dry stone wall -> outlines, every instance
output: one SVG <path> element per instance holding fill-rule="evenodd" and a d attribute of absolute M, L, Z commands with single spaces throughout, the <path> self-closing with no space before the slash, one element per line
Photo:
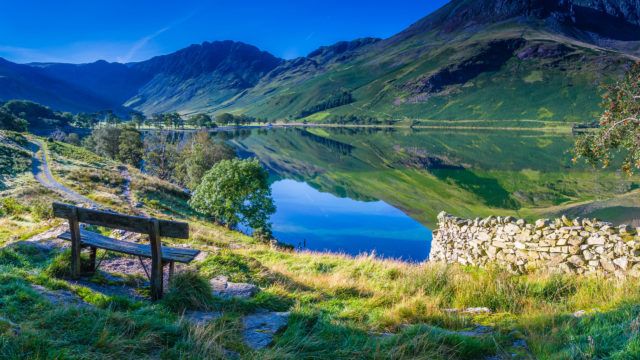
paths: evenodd
<path fill-rule="evenodd" d="M 543 219 L 528 224 L 525 220 L 511 217 L 490 217 L 483 219 L 461 219 L 442 212 L 438 216 L 438 228 L 434 233 L 429 260 L 484 267 L 494 263 L 515 273 L 524 273 L 540 269 L 579 274 L 599 274 L 622 277 L 627 276 L 640 277 L 640 230 L 627 225 L 614 226 L 610 223 L 589 219 L 578 218 L 571 220 L 564 216 L 555 220 Z"/>

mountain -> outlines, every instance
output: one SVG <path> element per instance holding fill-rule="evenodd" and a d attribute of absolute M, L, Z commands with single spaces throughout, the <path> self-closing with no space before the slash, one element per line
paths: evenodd
<path fill-rule="evenodd" d="M 102 109 L 107 105 L 142 111 L 148 114 L 175 110 L 184 113 L 229 111 L 273 119 L 306 117 L 311 121 L 326 121 L 341 115 L 369 116 L 383 119 L 412 118 L 439 119 L 532 119 L 574 121 L 590 120 L 598 114 L 599 85 L 619 77 L 629 65 L 640 57 L 640 0 L 454 0 L 388 39 L 363 38 L 322 47 L 303 57 L 286 61 L 246 44 L 229 41 L 207 42 L 138 63 L 120 64 L 101 61 L 90 64 L 35 64 L 21 65 L 2 62 L 0 68 L 13 68 L 1 73 L 0 81 L 13 85 L 0 89 L 0 100 L 19 97 L 37 101 L 62 110 Z"/>
<path fill-rule="evenodd" d="M 77 86 L 65 80 L 50 77 L 41 69 L 26 65 L 16 64 L 0 58 L 0 100 L 21 99 L 26 99 L 47 105 L 55 109 L 76 112 L 109 109 L 119 110 L 122 105 L 104 99 L 88 90 L 83 85 Z"/>
<path fill-rule="evenodd" d="M 125 105 L 148 113 L 176 110 L 201 109 L 223 102 L 252 87 L 264 76 L 279 65 L 282 60 L 253 46 L 238 42 L 223 41 L 221 42 L 206 42 L 200 45 L 194 45 L 169 55 L 155 57 L 147 61 L 128 65 L 131 69 L 150 78 L 148 82 L 138 89 L 138 93 L 126 102 Z"/>

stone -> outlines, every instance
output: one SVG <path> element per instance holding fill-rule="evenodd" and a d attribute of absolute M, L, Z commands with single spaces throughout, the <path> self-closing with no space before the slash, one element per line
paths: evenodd
<path fill-rule="evenodd" d="M 508 234 L 512 236 L 520 232 L 520 227 L 514 224 L 510 223 L 505 226 L 504 231 Z"/>
<path fill-rule="evenodd" d="M 586 250 L 582 252 L 584 259 L 588 261 L 594 259 L 595 255 L 588 250 Z"/>
<path fill-rule="evenodd" d="M 613 260 L 613 263 L 619 267 L 623 270 L 626 270 L 628 265 L 628 261 L 627 257 L 621 257 Z"/>
<path fill-rule="evenodd" d="M 274 335 L 286 327 L 290 313 L 288 312 L 259 312 L 259 313 L 248 315 L 243 318 L 243 329 L 242 333 L 244 341 L 248 346 L 254 350 L 259 350 L 267 347 L 272 343 Z"/>
<path fill-rule="evenodd" d="M 580 237 L 572 237 L 567 241 L 569 245 L 576 246 L 582 245 L 584 242 L 584 238 Z"/>
<path fill-rule="evenodd" d="M 238 298 L 247 299 L 252 297 L 259 292 L 259 288 L 255 284 L 242 283 L 238 283 L 228 282 L 228 278 L 225 276 L 218 276 L 210 280 L 210 283 L 212 287 L 212 294 L 219 297 L 226 298 Z"/>
<path fill-rule="evenodd" d="M 514 243 L 514 247 L 517 249 L 522 249 L 520 250 L 526 249 L 526 245 L 524 243 L 517 241 Z"/>
<path fill-rule="evenodd" d="M 586 311 L 584 310 L 579 310 L 573 313 L 573 315 L 574 317 L 579 318 L 584 316 L 585 314 L 586 316 Z"/>
<path fill-rule="evenodd" d="M 505 242 L 501 241 L 493 241 L 492 244 L 494 247 L 499 248 L 506 248 L 507 246 Z"/>
<path fill-rule="evenodd" d="M 563 225 L 564 224 L 566 226 L 573 226 L 573 222 L 564 215 L 562 215 L 562 217 L 560 219 Z"/>
<path fill-rule="evenodd" d="M 600 259 L 600 264 L 603 269 L 611 273 L 615 272 L 615 267 L 612 263 L 607 260 L 603 259 Z"/>
<path fill-rule="evenodd" d="M 32 285 L 32 287 L 35 291 L 39 293 L 53 304 L 57 306 L 69 306 L 90 307 L 91 305 L 87 303 L 81 298 L 77 295 L 67 290 L 51 290 L 44 287 L 40 285 Z"/>
<path fill-rule="evenodd" d="M 218 318 L 222 317 L 222 313 L 220 312 L 191 311 L 188 311 L 183 314 L 183 319 L 194 325 L 199 326 L 203 326 L 209 323 L 209 322 L 217 320 Z"/>
<path fill-rule="evenodd" d="M 603 237 L 591 237 L 587 239 L 587 244 L 590 245 L 604 245 L 605 243 L 605 241 Z"/>
<path fill-rule="evenodd" d="M 578 255 L 574 255 L 570 257 L 569 256 L 568 261 L 571 263 L 577 266 L 581 266 L 585 264 L 585 262 L 583 258 Z"/>

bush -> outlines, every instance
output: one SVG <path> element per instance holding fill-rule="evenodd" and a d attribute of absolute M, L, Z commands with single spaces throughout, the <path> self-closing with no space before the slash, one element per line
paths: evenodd
<path fill-rule="evenodd" d="M 208 281 L 196 272 L 190 270 L 175 274 L 171 280 L 169 286 L 169 290 L 162 300 L 163 304 L 173 311 L 181 313 L 187 310 L 208 310 L 214 302 L 214 298 L 212 294 L 212 289 Z"/>
<path fill-rule="evenodd" d="M 0 216 L 5 215 L 9 216 L 22 214 L 28 211 L 28 208 L 20 203 L 16 199 L 9 197 L 0 200 Z"/>
<path fill-rule="evenodd" d="M 51 219 L 53 216 L 53 212 L 52 207 L 50 203 L 46 201 L 38 200 L 29 208 L 31 212 L 35 218 L 35 219 L 40 221 L 45 220 Z"/>

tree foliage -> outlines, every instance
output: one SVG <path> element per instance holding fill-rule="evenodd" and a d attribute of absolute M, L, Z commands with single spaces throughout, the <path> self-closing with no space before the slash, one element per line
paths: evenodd
<path fill-rule="evenodd" d="M 27 131 L 28 126 L 28 122 L 25 120 L 15 116 L 1 108 L 0 109 L 0 129 L 16 131 Z"/>
<path fill-rule="evenodd" d="M 164 180 L 171 180 L 175 173 L 175 168 L 179 158 L 179 151 L 176 141 L 173 141 L 171 133 L 153 132 L 145 136 L 145 152 L 144 157 L 145 163 L 144 168 L 147 173 Z"/>
<path fill-rule="evenodd" d="M 91 135 L 83 140 L 83 145 L 98 154 L 105 157 L 123 162 L 136 167 L 140 167 L 143 156 L 144 146 L 141 133 L 132 126 L 119 127 L 112 125 L 101 127 L 93 130 Z"/>
<path fill-rule="evenodd" d="M 136 129 L 132 127 L 125 127 L 121 132 L 118 140 L 119 146 L 117 160 L 139 168 L 142 162 L 144 145 L 142 140 L 141 133 Z"/>
<path fill-rule="evenodd" d="M 603 107 L 604 111 L 600 119 L 600 126 L 597 130 L 584 134 L 577 139 L 575 147 L 575 160 L 582 158 L 595 165 L 609 166 L 615 155 L 619 153 L 622 157 L 622 169 L 630 174 L 635 168 L 640 168 L 640 63 L 633 65 L 623 79 L 607 87 L 607 91 L 603 96 Z"/>
<path fill-rule="evenodd" d="M 329 109 L 349 104 L 355 101 L 351 92 L 349 91 L 343 91 L 333 95 L 321 102 L 315 105 L 305 109 L 300 112 L 299 117 L 305 117 L 315 113 L 323 111 Z"/>
<path fill-rule="evenodd" d="M 197 211 L 212 217 L 216 221 L 231 227 L 243 224 L 261 232 L 270 231 L 269 216 L 275 212 L 275 206 L 272 200 L 267 171 L 261 166 L 257 159 L 234 159 L 221 161 L 206 173 L 200 185 L 198 185 L 190 201 L 190 205 Z"/>
<path fill-rule="evenodd" d="M 181 151 L 180 158 L 175 171 L 177 180 L 183 185 L 193 190 L 200 184 L 205 173 L 213 167 L 217 162 L 227 159 L 233 159 L 235 156 L 235 151 L 229 146 L 221 142 L 214 142 L 207 131 L 197 131 L 191 138 Z"/>

